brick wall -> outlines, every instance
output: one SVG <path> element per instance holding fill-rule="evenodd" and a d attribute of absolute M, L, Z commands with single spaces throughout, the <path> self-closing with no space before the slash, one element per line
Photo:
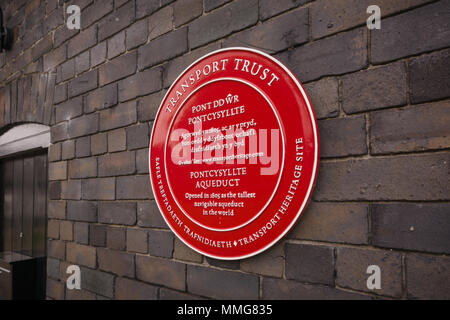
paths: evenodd
<path fill-rule="evenodd" d="M 43 0 L 2 1 L 7 26 L 13 29 L 15 41 L 12 50 L 0 55 L 0 127 L 2 131 L 17 123 L 33 122 L 51 125 L 51 144 L 49 152 L 47 296 L 52 299 L 174 299 L 183 298 L 293 299 L 450 298 L 450 0 L 412 0 L 276 0 L 87 0 L 73 1 Z M 317 185 L 308 209 L 292 232 L 277 245 L 260 255 L 240 261 L 222 261 L 206 258 L 192 251 L 175 238 L 160 216 L 149 185 L 147 160 L 150 129 L 161 99 L 175 77 L 195 59 L 212 50 L 237 45 L 257 48 L 271 54 L 286 64 L 303 83 L 312 100 L 320 127 L 321 161 Z M 71 264 L 80 265 L 82 273 L 82 291 L 65 289 L 66 269 Z M 81 6 L 81 31 L 66 29 L 64 9 L 72 3 Z M 367 6 L 378 3 L 382 12 L 381 30 L 370 31 L 365 27 Z M 367 290 L 368 265 L 379 265 L 382 272 L 381 290 Z"/>

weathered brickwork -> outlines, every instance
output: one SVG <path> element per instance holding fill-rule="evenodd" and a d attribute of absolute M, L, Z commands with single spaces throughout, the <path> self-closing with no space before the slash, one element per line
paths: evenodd
<path fill-rule="evenodd" d="M 450 23 L 450 0 L 276 0 L 39 0 L 9 1 L 1 2 L 6 24 L 13 31 L 14 43 L 11 50 L 0 54 L 0 134 L 16 124 L 31 122 L 51 126 L 51 144 L 48 150 L 49 172 L 47 223 L 47 295 L 49 299 L 415 299 L 450 299 Z M 184 68 L 206 53 L 231 46 L 253 47 L 270 54 L 284 62 L 300 79 L 313 104 L 319 127 L 321 160 L 317 183 L 311 202 L 299 222 L 282 241 L 262 254 L 240 261 L 223 261 L 207 258 L 193 251 L 173 235 L 159 212 L 148 179 L 148 147 L 152 125 L 161 101 L 173 81 Z M 66 269 L 71 264 L 80 265 L 82 274 L 81 290 L 68 290 L 65 285 Z M 66 9 L 71 3 L 81 6 L 81 30 L 69 30 L 65 25 Z M 382 11 L 381 30 L 367 30 L 367 6 L 378 4 Z M 366 285 L 368 265 L 378 265 L 381 269 L 381 289 L 369 290 Z"/>

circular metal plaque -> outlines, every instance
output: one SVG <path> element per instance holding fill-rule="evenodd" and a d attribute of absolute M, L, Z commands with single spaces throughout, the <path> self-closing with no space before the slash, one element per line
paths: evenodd
<path fill-rule="evenodd" d="M 310 102 L 298 80 L 282 63 L 267 54 L 248 48 L 229 48 L 210 53 L 196 61 L 183 72 L 171 86 L 160 105 L 153 127 L 150 145 L 149 163 L 151 183 L 156 202 L 166 222 L 179 239 L 191 248 L 205 255 L 220 259 L 241 259 L 260 253 L 280 240 L 294 225 L 301 215 L 311 195 L 317 174 L 319 151 L 319 144 L 316 121 Z"/>

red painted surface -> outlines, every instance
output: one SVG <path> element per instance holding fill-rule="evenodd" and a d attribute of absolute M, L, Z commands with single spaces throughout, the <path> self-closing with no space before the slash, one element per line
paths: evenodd
<path fill-rule="evenodd" d="M 254 255 L 268 248 L 284 236 L 295 224 L 310 198 L 317 174 L 319 149 L 317 127 L 313 111 L 305 92 L 292 73 L 278 61 L 258 51 L 241 48 L 231 48 L 214 52 L 198 60 L 183 72 L 171 87 L 163 100 L 154 124 L 150 146 L 150 175 L 155 198 L 164 218 L 174 233 L 191 248 L 203 254 L 220 259 L 239 259 Z"/>

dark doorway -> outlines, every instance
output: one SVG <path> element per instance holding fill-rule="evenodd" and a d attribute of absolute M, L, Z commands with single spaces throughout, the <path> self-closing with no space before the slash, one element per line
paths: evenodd
<path fill-rule="evenodd" d="M 0 215 L 1 227 L 2 234 L 0 246 L 0 252 L 10 251 L 35 257 L 46 256 L 46 219 L 47 177 L 47 157 L 46 153 L 40 152 L 2 160 L 0 166 L 1 174 L 2 208 Z"/>
<path fill-rule="evenodd" d="M 0 160 L 0 288 L 0 299 L 40 299 L 45 297 L 46 261 L 46 229 L 47 219 L 46 215 L 47 205 L 47 149 L 31 152 Z"/>

